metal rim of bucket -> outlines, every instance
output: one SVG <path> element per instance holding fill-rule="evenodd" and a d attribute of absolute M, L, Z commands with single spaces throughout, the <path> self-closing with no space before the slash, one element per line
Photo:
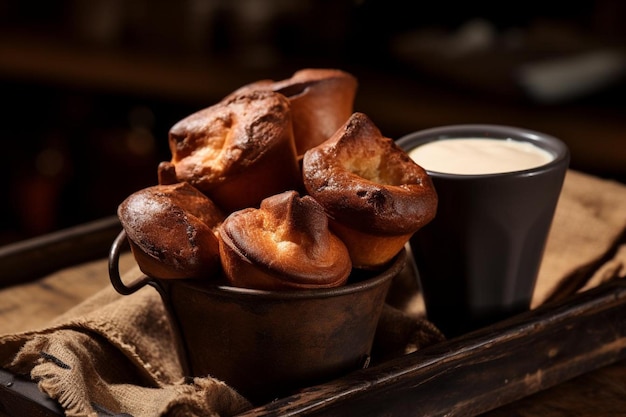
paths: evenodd
<path fill-rule="evenodd" d="M 210 284 L 201 279 L 176 279 L 168 280 L 178 284 L 190 286 L 201 292 L 218 294 L 222 296 L 227 296 L 240 298 L 245 297 L 261 297 L 266 299 L 285 300 L 316 298 L 329 298 L 362 291 L 375 287 L 397 275 L 404 268 L 406 261 L 406 249 L 403 248 L 389 263 L 379 270 L 362 272 L 370 275 L 361 280 L 343 285 L 338 287 L 300 290 L 272 291 L 222 285 Z M 111 247 L 109 255 L 109 274 L 113 286 L 120 294 L 129 295 L 146 285 L 166 281 L 153 278 L 145 275 L 128 285 L 122 282 L 119 271 L 119 259 L 123 244 L 127 239 L 126 232 L 122 230 Z"/>

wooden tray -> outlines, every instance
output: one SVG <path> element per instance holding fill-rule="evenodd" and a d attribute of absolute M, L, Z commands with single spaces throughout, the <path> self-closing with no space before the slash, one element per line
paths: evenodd
<path fill-rule="evenodd" d="M 257 416 L 475 416 L 548 388 L 583 374 L 626 358 L 626 282 L 616 281 L 601 286 L 558 303 L 552 303 L 491 326 L 348 375 L 324 384 L 307 388 L 296 394 L 243 413 L 238 417 Z M 117 218 L 108 218 L 38 238 L 0 248 L 0 287 L 38 278 L 55 270 L 107 255 L 110 245 L 121 229 Z M 64 414 L 58 405 L 38 390 L 34 382 L 22 379 L 0 368 L 0 415 L 15 416 L 56 416 Z"/>

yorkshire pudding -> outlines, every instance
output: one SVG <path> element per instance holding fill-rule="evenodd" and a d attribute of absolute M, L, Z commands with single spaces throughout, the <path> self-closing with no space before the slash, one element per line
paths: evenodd
<path fill-rule="evenodd" d="M 219 209 L 203 194 L 186 182 L 172 185 L 158 185 L 145 188 L 130 195 L 118 206 L 118 216 L 129 241 L 132 252 L 142 272 L 151 277 L 164 279 L 187 278 L 212 278 L 217 276 L 220 269 L 219 249 L 216 231 L 224 217 Z"/>
<path fill-rule="evenodd" d="M 430 178 L 424 169 L 418 165 L 391 139 L 384 136 L 366 114 L 356 112 L 329 140 L 305 152 L 302 163 L 303 183 L 309 195 L 321 204 L 330 219 L 330 227 L 344 242 L 348 248 L 354 267 L 368 269 L 381 267 L 395 256 L 414 233 L 434 218 L 438 202 L 437 195 Z"/>
<path fill-rule="evenodd" d="M 159 167 L 159 178 L 167 178 L 168 182 L 183 181 L 188 182 L 204 193 L 226 213 L 244 208 L 257 206 L 264 197 L 300 187 L 300 172 L 296 154 L 289 101 L 282 95 L 271 91 L 249 91 L 234 95 L 214 105 L 194 113 L 175 124 L 169 131 L 169 143 L 172 156 L 171 161 L 162 163 Z"/>
<path fill-rule="evenodd" d="M 293 126 L 297 152 L 300 157 L 308 149 L 321 143 L 330 137 L 352 114 L 358 83 L 354 76 L 344 71 L 336 69 L 305 68 L 296 72 L 289 78 L 278 81 L 270 80 L 260 80 L 244 86 L 236 90 L 233 94 L 238 94 L 242 92 L 258 90 L 270 90 L 280 93 L 290 100 L 293 117 Z"/>
<path fill-rule="evenodd" d="M 219 236 L 220 242 L 220 252 L 225 278 L 234 286 L 257 289 L 270 290 L 329 288 L 344 285 L 351 271 L 351 264 L 348 252 L 343 242 L 328 229 L 328 220 L 321 206 L 310 196 L 300 197 L 296 191 L 288 191 L 264 199 L 259 208 L 248 208 L 230 214 L 221 225 Z"/>

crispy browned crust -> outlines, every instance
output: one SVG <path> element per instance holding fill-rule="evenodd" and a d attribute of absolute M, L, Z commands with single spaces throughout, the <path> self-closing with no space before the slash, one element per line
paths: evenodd
<path fill-rule="evenodd" d="M 283 95 L 269 91 L 251 91 L 232 96 L 212 106 L 194 113 L 175 124 L 169 131 L 169 143 L 172 156 L 170 164 L 174 166 L 176 180 L 188 182 L 207 195 L 226 212 L 258 205 L 263 198 L 290 189 L 296 189 L 299 185 L 299 168 L 295 148 L 289 101 Z M 172 182 L 170 171 L 164 171 L 163 179 Z"/>
<path fill-rule="evenodd" d="M 273 80 L 262 80 L 248 84 L 236 90 L 233 94 L 258 90 L 269 90 L 280 93 L 288 98 L 291 104 L 293 118 L 294 136 L 298 155 L 303 155 L 305 151 L 321 143 L 330 137 L 352 115 L 358 84 L 357 79 L 349 73 L 337 69 L 315 68 L 306 68 L 296 72 L 289 78 L 277 81 Z"/>
<path fill-rule="evenodd" d="M 434 218 L 438 199 L 432 182 L 426 171 L 418 165 L 391 139 L 383 136 L 380 131 L 365 114 L 357 112 L 328 140 L 306 152 L 302 161 L 303 184 L 307 192 L 323 207 L 329 218 L 330 228 L 346 243 L 354 268 L 372 269 L 381 268 L 399 252 L 414 233 Z"/>
<path fill-rule="evenodd" d="M 384 137 L 368 116 L 362 113 L 354 113 L 350 118 L 329 140 L 305 153 L 302 167 L 304 185 L 308 193 L 322 205 L 329 216 L 334 220 L 355 229 L 378 235 L 394 235 L 412 233 L 419 229 L 434 218 L 437 206 L 437 195 L 431 180 L 425 170 L 414 162 L 392 139 Z"/>
<path fill-rule="evenodd" d="M 327 218 L 319 204 L 309 196 L 300 197 L 296 191 L 289 191 L 266 198 L 258 209 L 250 208 L 235 212 L 229 215 L 220 228 L 220 251 L 225 275 L 232 285 L 250 288 L 273 290 L 337 287 L 345 283 L 351 271 L 351 261 L 347 250 L 342 241 L 329 230 Z"/>
<path fill-rule="evenodd" d="M 142 189 L 130 195 L 118 206 L 118 216 L 129 240 L 136 260 L 141 270 L 149 276 L 157 278 L 215 278 L 220 268 L 219 251 L 216 232 L 224 217 L 220 210 L 204 195 L 192 186 L 185 182 L 171 185 L 158 185 Z"/>

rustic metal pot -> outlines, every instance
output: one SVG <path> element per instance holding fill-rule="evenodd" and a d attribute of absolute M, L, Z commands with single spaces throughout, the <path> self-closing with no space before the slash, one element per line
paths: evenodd
<path fill-rule="evenodd" d="M 151 285 L 159 291 L 179 337 L 179 351 L 186 373 L 191 376 L 211 376 L 224 381 L 254 403 L 260 404 L 294 392 L 301 388 L 333 379 L 367 365 L 377 325 L 391 281 L 405 267 L 406 255 L 404 250 L 395 257 L 385 270 L 377 272 L 354 270 L 347 284 L 338 288 L 288 291 L 265 291 L 210 284 L 196 280 L 162 280 L 145 277 L 127 285 L 120 278 L 118 263 L 122 245 L 126 243 L 126 235 L 123 231 L 112 244 L 109 259 L 110 280 L 114 288 L 123 295 L 131 294 L 146 285 Z"/>

